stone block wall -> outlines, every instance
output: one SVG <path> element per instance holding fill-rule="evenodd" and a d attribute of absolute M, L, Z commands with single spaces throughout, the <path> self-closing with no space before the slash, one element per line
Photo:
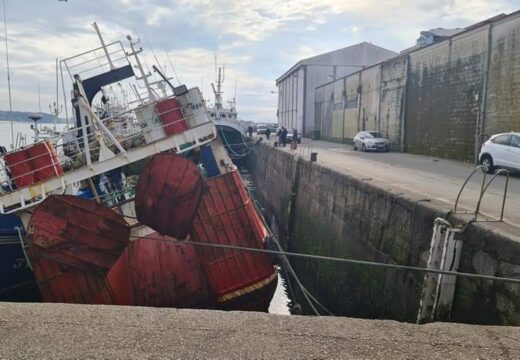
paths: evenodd
<path fill-rule="evenodd" d="M 249 158 L 248 167 L 256 183 L 261 202 L 269 218 L 278 225 L 279 237 L 287 250 L 297 252 L 422 267 L 426 267 L 434 219 L 445 215 L 440 206 L 401 194 L 392 193 L 380 185 L 352 176 L 347 176 L 319 165 L 302 160 L 298 168 L 294 207 L 290 207 L 292 176 L 296 160 L 292 155 L 261 144 Z M 299 258 L 290 258 L 301 280 L 314 296 L 336 315 L 369 318 L 384 318 L 415 322 L 422 288 L 423 273 Z M 520 285 L 463 278 L 458 279 L 451 319 L 455 321 L 482 324 L 520 325 Z M 459 271 L 508 277 L 520 277 L 520 242 L 489 230 L 480 225 L 471 225 L 463 234 L 463 249 Z"/>
<path fill-rule="evenodd" d="M 479 114 L 479 99 L 482 93 L 485 60 L 487 45 L 487 32 L 484 28 L 472 33 L 434 45 L 410 54 L 410 69 L 408 75 L 408 87 L 406 113 L 405 143 L 407 152 L 436 156 L 466 161 L 470 161 L 474 158 L 476 126 Z"/>

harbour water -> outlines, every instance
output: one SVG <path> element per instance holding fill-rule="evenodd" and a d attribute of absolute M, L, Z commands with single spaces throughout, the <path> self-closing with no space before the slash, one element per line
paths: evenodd
<path fill-rule="evenodd" d="M 289 306 L 290 300 L 287 295 L 286 284 L 285 279 L 278 273 L 278 282 L 276 290 L 272 299 L 268 310 L 270 314 L 285 315 L 291 315 Z"/>
<path fill-rule="evenodd" d="M 270 314 L 285 315 L 291 315 L 291 310 L 290 304 L 295 303 L 288 297 L 287 284 L 287 280 L 283 275 L 285 274 L 279 266 L 277 287 L 272 299 L 268 310 Z M 251 175 L 245 167 L 240 167 L 240 171 L 243 178 L 254 200 L 255 197 L 255 185 L 253 179 Z"/>
<path fill-rule="evenodd" d="M 25 122 L 13 122 L 14 141 L 16 142 L 17 135 L 19 134 L 25 137 L 26 141 L 26 144 L 30 144 L 34 142 L 34 132 L 31 128 L 32 122 L 29 121 Z M 12 140 L 11 133 L 11 125 L 9 121 L 0 121 L 0 146 L 4 146 L 8 150 L 10 150 Z M 54 124 L 48 123 L 43 124 L 39 124 L 39 128 L 48 127 L 52 129 Z M 64 124 L 57 124 L 57 130 L 62 131 L 67 125 Z"/>

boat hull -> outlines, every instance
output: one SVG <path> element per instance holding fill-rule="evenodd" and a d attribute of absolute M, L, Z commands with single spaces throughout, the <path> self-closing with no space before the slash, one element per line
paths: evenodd
<path fill-rule="evenodd" d="M 220 124 L 216 124 L 217 132 L 227 152 L 231 159 L 236 160 L 241 159 L 247 156 L 251 151 L 251 149 L 254 145 L 253 140 L 247 138 L 241 130 L 226 123 L 222 123 Z"/>
<path fill-rule="evenodd" d="M 23 226 L 21 220 L 15 215 L 0 215 L 0 301 L 33 302 L 41 301 L 41 296 L 32 271 L 23 250 L 16 228 L 20 228 L 23 233 Z"/>

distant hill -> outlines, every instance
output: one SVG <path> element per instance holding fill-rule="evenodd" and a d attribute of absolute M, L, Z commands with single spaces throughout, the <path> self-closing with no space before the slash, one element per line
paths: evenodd
<path fill-rule="evenodd" d="M 30 121 L 29 116 L 35 114 L 34 112 L 14 111 L 11 112 L 9 111 L 0 110 L 0 121 L 7 121 L 11 120 L 19 122 Z M 52 114 L 46 113 L 41 113 L 42 119 L 39 121 L 42 123 L 54 123 L 54 118 Z M 64 123 L 67 121 L 64 119 L 58 118 L 58 123 Z"/>

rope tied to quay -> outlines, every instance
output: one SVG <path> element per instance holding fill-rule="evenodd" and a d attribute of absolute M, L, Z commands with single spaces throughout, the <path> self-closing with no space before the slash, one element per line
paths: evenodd
<path fill-rule="evenodd" d="M 436 269 L 430 269 L 413 266 L 370 261 L 319 255 L 265 249 L 245 247 L 233 245 L 206 243 L 187 240 L 180 240 L 172 238 L 168 239 L 151 237 L 146 238 L 158 241 L 172 242 L 197 246 L 213 247 L 231 250 L 247 251 L 254 252 L 292 257 L 297 257 L 328 261 L 338 262 L 361 265 L 412 271 L 424 273 L 431 273 L 464 277 L 481 279 L 486 280 L 499 281 L 520 284 L 520 278 L 511 278 L 462 272 L 438 270 Z M 132 238 L 140 238 L 140 236 L 129 236 Z"/>

